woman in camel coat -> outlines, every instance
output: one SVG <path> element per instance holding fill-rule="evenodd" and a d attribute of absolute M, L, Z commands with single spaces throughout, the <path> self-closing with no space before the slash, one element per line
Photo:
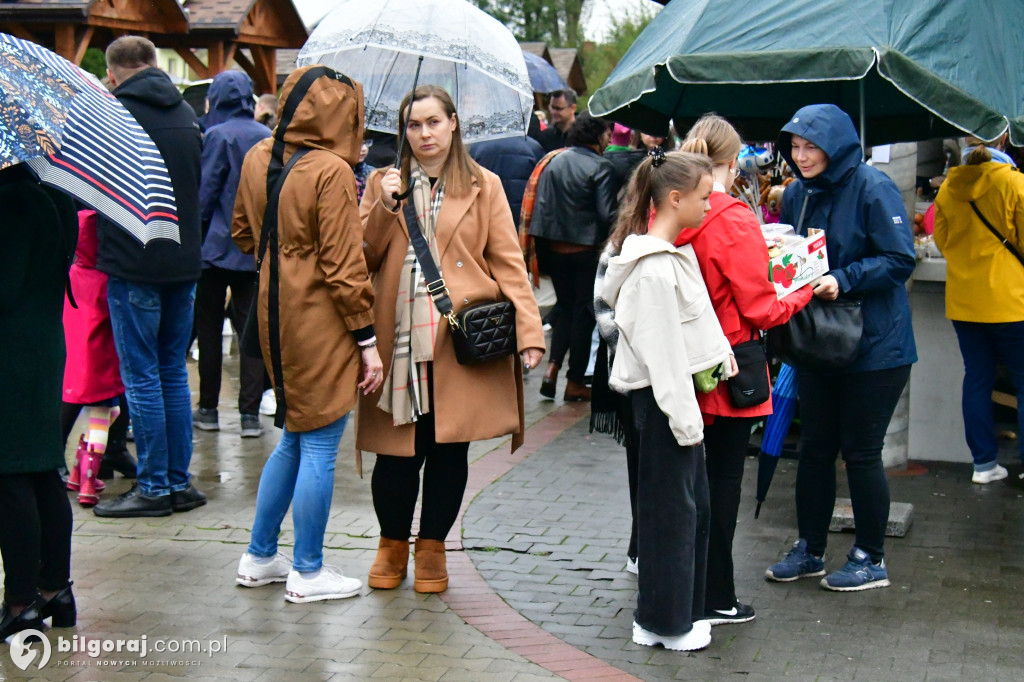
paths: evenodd
<path fill-rule="evenodd" d="M 499 178 L 471 161 L 462 144 L 458 119 L 450 96 L 438 86 L 421 86 L 415 92 L 401 168 L 371 175 L 361 205 L 367 267 L 374 276 L 376 330 L 385 379 L 383 388 L 360 397 L 357 418 L 357 449 L 378 453 L 372 479 L 374 506 L 381 525 L 380 549 L 369 576 L 369 585 L 378 588 L 396 588 L 406 576 L 412 518 L 418 493 L 420 468 L 424 467 L 424 500 L 416 549 L 415 589 L 420 592 L 441 592 L 448 586 L 443 543 L 459 512 L 468 472 L 468 442 L 512 434 L 512 450 L 521 446 L 524 428 L 522 368 L 519 357 L 511 356 L 472 367 L 457 363 L 448 326 L 424 290 L 403 214 L 393 195 L 412 178 L 415 182 L 409 201 L 415 204 L 419 222 L 446 284 L 456 313 L 468 305 L 505 299 L 516 307 L 517 345 L 526 367 L 536 367 L 544 353 L 543 330 L 508 206 Z M 407 296 L 411 281 L 418 281 L 417 296 Z M 396 354 L 396 326 L 404 332 Z M 400 109 L 404 120 L 408 101 Z"/>

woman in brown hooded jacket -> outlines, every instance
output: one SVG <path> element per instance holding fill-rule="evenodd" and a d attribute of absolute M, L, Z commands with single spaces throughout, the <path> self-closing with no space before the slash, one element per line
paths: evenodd
<path fill-rule="evenodd" d="M 313 66 L 294 71 L 283 86 L 279 116 L 281 123 L 274 136 L 257 144 L 245 157 L 234 210 L 232 236 L 243 253 L 257 251 L 267 200 L 267 176 L 275 138 L 285 141 L 284 164 L 301 147 L 309 151 L 295 163 L 281 188 L 278 215 L 279 326 L 281 371 L 277 392 L 285 397 L 284 431 L 280 442 L 267 461 L 260 480 L 251 543 L 239 562 L 237 583 L 250 587 L 286 580 L 286 599 L 295 603 L 354 596 L 361 588 L 361 582 L 323 564 L 323 539 L 331 503 L 335 459 L 348 414 L 355 406 L 357 390 L 376 391 L 383 379 L 373 328 L 373 292 L 362 251 L 362 231 L 357 210 L 356 185 L 352 167 L 358 160 L 363 134 L 363 98 L 361 85 L 328 70 L 311 82 L 306 93 L 297 92 L 298 103 L 289 123 L 284 116 L 293 89 Z M 269 371 L 273 377 L 268 326 L 269 266 L 260 271 L 258 310 L 261 348 Z M 277 540 L 283 519 L 294 500 L 295 561 L 277 552 Z"/>
<path fill-rule="evenodd" d="M 498 177 L 474 163 L 463 148 L 460 122 L 449 94 L 437 85 L 417 87 L 410 115 L 407 97 L 400 110 L 401 126 L 407 118 L 408 145 L 403 152 L 401 168 L 371 174 L 361 203 L 367 264 L 374 277 L 380 347 L 387 379 L 382 389 L 359 397 L 357 449 L 378 453 L 372 477 L 373 504 L 382 529 L 379 551 L 368 578 L 371 588 L 396 588 L 406 576 L 412 520 L 423 467 L 423 504 L 416 548 L 415 589 L 420 592 L 440 592 L 448 588 L 444 541 L 458 514 L 468 477 L 468 442 L 512 434 L 512 450 L 521 445 L 524 426 L 522 366 L 514 355 L 471 366 L 457 363 L 448 326 L 425 291 L 401 206 L 393 197 L 410 178 L 415 180 L 410 200 L 415 205 L 419 224 L 444 279 L 456 313 L 468 305 L 503 299 L 512 302 L 516 312 L 517 347 L 527 368 L 537 366 L 544 353 L 543 331 L 508 204 Z"/>

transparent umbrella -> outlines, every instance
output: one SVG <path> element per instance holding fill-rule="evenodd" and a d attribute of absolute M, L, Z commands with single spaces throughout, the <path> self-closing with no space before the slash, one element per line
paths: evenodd
<path fill-rule="evenodd" d="M 385 0 L 376 4 L 362 0 L 343 0 L 322 20 L 299 53 L 298 65 L 324 64 L 362 83 L 364 92 L 367 129 L 398 134 L 399 103 L 412 88 L 417 71 L 419 84 L 439 85 L 451 94 L 456 106 L 466 143 L 526 134 L 532 106 L 532 89 L 523 54 L 514 36 L 505 26 L 465 0 Z"/>

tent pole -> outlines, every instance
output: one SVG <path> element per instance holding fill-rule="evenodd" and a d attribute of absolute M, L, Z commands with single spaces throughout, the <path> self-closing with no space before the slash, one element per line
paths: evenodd
<path fill-rule="evenodd" d="M 859 105 L 860 127 L 860 135 L 862 150 L 862 159 L 867 157 L 866 132 L 866 110 L 864 77 L 858 81 L 859 89 Z"/>

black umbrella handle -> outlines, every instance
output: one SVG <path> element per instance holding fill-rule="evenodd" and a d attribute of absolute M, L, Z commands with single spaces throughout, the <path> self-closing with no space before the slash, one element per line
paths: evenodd
<path fill-rule="evenodd" d="M 399 133 L 399 140 L 397 146 L 394 167 L 400 169 L 401 157 L 405 142 L 409 116 L 410 116 L 421 69 L 424 58 L 421 54 L 418 59 L 408 106 L 405 118 L 406 125 L 402 127 Z M 393 193 L 392 196 L 396 201 L 400 202 L 409 196 L 412 190 L 412 182 L 403 194 Z"/>

